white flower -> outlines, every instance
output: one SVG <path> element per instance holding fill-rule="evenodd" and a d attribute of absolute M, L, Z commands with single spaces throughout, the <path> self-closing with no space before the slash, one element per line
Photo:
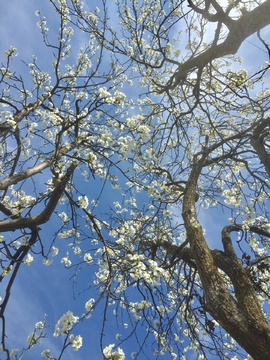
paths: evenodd
<path fill-rule="evenodd" d="M 61 263 L 65 263 L 64 264 L 66 267 L 71 265 L 71 261 L 67 258 L 69 257 L 65 257 L 61 259 Z"/>
<path fill-rule="evenodd" d="M 250 230 L 250 228 L 245 222 L 242 226 L 242 230 L 245 231 L 245 230 L 248 231 Z"/>
<path fill-rule="evenodd" d="M 79 317 L 72 315 L 74 314 L 70 311 L 66 311 L 68 312 L 62 316 L 58 321 L 55 327 L 55 331 L 53 335 L 53 336 L 58 337 L 60 333 L 63 336 L 67 334 L 72 328 L 73 324 L 74 323 L 78 322 L 79 318 Z M 61 327 L 62 325 L 62 329 Z"/>
<path fill-rule="evenodd" d="M 27 254 L 27 257 L 23 262 L 29 266 L 33 260 L 33 257 L 29 254 Z"/>
<path fill-rule="evenodd" d="M 84 196 L 84 198 L 83 198 L 80 196 L 79 195 L 78 202 L 78 203 L 81 208 L 86 209 L 88 207 L 89 201 L 87 197 L 88 196 Z"/>
<path fill-rule="evenodd" d="M 36 323 L 35 328 L 39 330 L 43 330 L 44 328 L 44 323 L 40 321 L 41 322 Z"/>
<path fill-rule="evenodd" d="M 93 261 L 92 257 L 90 253 L 86 253 L 84 256 L 84 261 L 88 262 L 86 263 L 91 263 Z"/>
<path fill-rule="evenodd" d="M 124 360 L 125 358 L 125 354 L 122 349 L 118 347 L 117 351 L 116 351 L 112 353 L 112 350 L 115 345 L 116 344 L 110 344 L 110 345 L 106 347 L 103 351 L 103 356 L 104 354 L 105 359 L 111 359 L 113 358 L 115 360 Z"/>
<path fill-rule="evenodd" d="M 42 357 L 46 358 L 50 358 L 50 350 L 46 349 L 48 350 L 44 350 L 41 354 Z"/>
<path fill-rule="evenodd" d="M 75 255 L 79 255 L 81 252 L 81 251 L 80 247 L 76 246 L 74 249 L 74 253 Z"/>
<path fill-rule="evenodd" d="M 9 119 L 7 119 L 7 121 L 8 125 L 9 125 L 14 128 L 16 127 L 16 122 L 11 118 Z"/>
<path fill-rule="evenodd" d="M 27 341 L 27 345 L 28 343 L 30 347 L 31 347 L 38 342 L 42 341 L 41 340 L 40 336 L 39 338 L 35 338 L 35 333 L 32 333 L 28 336 Z"/>
<path fill-rule="evenodd" d="M 19 349 L 15 349 L 17 348 L 13 349 L 12 348 L 10 355 L 10 357 L 14 357 L 16 360 L 18 358 L 17 355 L 19 351 Z"/>
<path fill-rule="evenodd" d="M 14 52 L 17 50 L 15 47 L 11 46 L 6 52 L 5 50 L 6 57 L 13 56 L 17 56 L 18 54 Z"/>
<path fill-rule="evenodd" d="M 2 275 L 3 277 L 9 275 L 11 273 L 12 269 L 12 265 L 9 265 L 9 266 L 3 269 Z"/>
<path fill-rule="evenodd" d="M 104 348 L 103 353 L 104 357 L 107 359 L 111 358 L 111 354 L 112 356 L 111 352 L 113 348 L 115 345 L 116 344 L 110 344 L 110 345 Z"/>
<path fill-rule="evenodd" d="M 82 337 L 79 335 L 77 335 L 74 339 L 74 335 L 72 335 L 70 336 L 71 342 L 70 342 L 72 346 L 74 351 L 77 351 L 82 345 Z"/>
<path fill-rule="evenodd" d="M 44 259 L 43 262 L 44 265 L 49 266 L 52 262 L 52 260 L 46 259 Z"/>
<path fill-rule="evenodd" d="M 92 309 L 93 303 L 96 301 L 92 298 L 86 302 L 85 307 L 87 312 L 91 311 Z"/>
<path fill-rule="evenodd" d="M 52 254 L 52 256 L 56 256 L 58 254 L 59 250 L 59 249 L 53 246 L 52 245 L 52 249 L 50 251 Z"/>

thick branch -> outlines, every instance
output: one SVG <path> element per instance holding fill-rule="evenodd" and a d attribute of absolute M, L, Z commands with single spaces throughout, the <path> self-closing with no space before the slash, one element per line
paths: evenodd
<path fill-rule="evenodd" d="M 16 123 L 19 123 L 21 120 L 32 112 L 42 104 L 46 98 L 42 98 L 34 102 L 29 104 L 20 110 L 19 110 L 14 114 L 13 119 Z M 4 123 L 0 125 L 0 137 L 4 137 L 12 128 L 12 126 L 7 123 L 9 122 L 4 122 Z"/>
<path fill-rule="evenodd" d="M 17 214 L 13 214 L 11 210 L 5 207 L 5 205 L 0 202 L 0 211 L 12 219 L 18 218 L 20 216 Z"/>
<path fill-rule="evenodd" d="M 69 180 L 77 165 L 75 161 L 68 169 L 64 177 L 60 180 L 55 189 L 52 193 L 50 200 L 45 208 L 42 213 L 36 216 L 31 217 L 27 218 L 20 218 L 15 220 L 7 221 L 0 221 L 0 232 L 14 231 L 18 229 L 28 228 L 42 224 L 47 222 L 50 218 L 57 205 L 60 198 Z"/>
<path fill-rule="evenodd" d="M 263 323 L 267 324 L 263 315 L 259 304 L 250 278 L 237 257 L 231 241 L 230 234 L 233 231 L 237 231 L 242 230 L 242 225 L 228 225 L 223 228 L 222 233 L 222 240 L 224 248 L 225 253 L 230 259 L 230 263 L 231 267 L 229 275 L 234 287 L 235 295 L 237 299 L 239 307 L 251 316 L 259 320 Z"/>
<path fill-rule="evenodd" d="M 198 8 L 191 0 L 188 0 L 189 7 L 190 7 L 196 12 L 200 14 L 209 21 L 212 22 L 221 22 L 227 25 L 228 29 L 230 26 L 234 21 L 225 13 L 224 12 L 222 8 L 216 1 L 212 0 L 211 2 L 217 12 L 216 14 L 211 14 L 209 11 L 209 2 L 205 9 Z"/>
<path fill-rule="evenodd" d="M 213 255 L 207 244 L 203 234 L 203 231 L 198 221 L 195 208 L 196 186 L 203 164 L 205 154 L 198 162 L 194 164 L 186 185 L 186 190 L 184 195 L 182 215 L 184 220 L 187 236 L 202 284 L 206 303 L 206 309 L 213 317 L 240 345 L 245 350 L 256 360 L 270 360 L 270 329 L 257 302 L 256 295 L 252 286 L 250 279 L 237 258 L 235 260 L 231 247 L 229 233 L 230 228 L 226 228 L 222 234 L 224 245 L 225 255 L 231 259 L 231 265 L 236 271 L 233 275 L 238 279 L 233 279 L 233 283 L 236 284 L 235 293 L 237 292 L 238 303 L 234 300 L 217 268 Z M 241 287 L 245 287 L 243 295 L 240 293 Z M 246 309 L 248 305 L 254 309 Z"/>
<path fill-rule="evenodd" d="M 51 166 L 51 165 L 54 161 L 58 161 L 61 157 L 80 145 L 83 141 L 82 139 L 80 142 L 74 142 L 66 146 L 61 148 L 58 152 L 57 155 L 53 155 L 49 158 L 41 163 L 33 167 L 19 173 L 13 175 L 13 176 L 0 180 L 0 190 L 4 190 L 8 188 L 8 187 L 28 178 L 35 175 L 35 174 L 40 173 L 45 169 Z"/>
<path fill-rule="evenodd" d="M 270 0 L 268 0 L 249 12 L 245 12 L 240 19 L 235 21 L 230 25 L 230 29 L 226 39 L 223 43 L 211 47 L 199 55 L 187 61 L 180 65 L 176 73 L 172 76 L 168 85 L 164 87 L 161 92 L 173 89 L 180 83 L 186 79 L 187 75 L 191 70 L 204 66 L 211 61 L 217 58 L 236 53 L 244 40 L 251 35 L 270 24 Z"/>
<path fill-rule="evenodd" d="M 260 160 L 264 166 L 269 177 L 270 175 L 270 157 L 265 148 L 264 143 L 264 138 L 267 134 L 268 136 L 268 130 L 266 133 L 264 128 L 269 127 L 270 123 L 270 119 L 269 117 L 265 119 L 254 129 L 253 134 L 251 138 L 250 143 L 256 152 Z"/>

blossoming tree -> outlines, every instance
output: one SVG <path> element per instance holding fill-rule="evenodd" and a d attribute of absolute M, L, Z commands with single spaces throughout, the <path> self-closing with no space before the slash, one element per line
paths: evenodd
<path fill-rule="evenodd" d="M 2 279 L 7 279 L 6 292 L 1 304 L 2 336 L 2 350 L 8 360 L 12 356 L 20 358 L 44 337 L 45 320 L 36 324 L 35 331 L 27 337 L 28 347 L 17 352 L 6 345 L 5 313 L 20 266 L 31 265 L 33 258 L 40 259 L 48 266 L 58 251 L 57 244 L 65 238 L 70 238 L 69 252 L 61 261 L 67 268 L 74 267 L 77 277 L 88 271 L 94 276 L 90 287 L 98 290 L 85 305 L 85 313 L 79 317 L 70 311 L 63 315 L 56 324 L 54 336 L 63 336 L 64 342 L 59 356 L 48 350 L 42 352 L 43 357 L 58 360 L 69 345 L 76 351 L 82 346 L 82 336 L 73 334 L 74 325 L 78 330 L 81 320 L 89 318 L 98 305 L 104 306 L 104 315 L 100 327 L 102 352 L 105 359 L 125 359 L 125 354 L 118 344 L 102 344 L 108 318 L 114 317 L 120 328 L 132 327 L 125 340 L 135 337 L 131 356 L 136 359 L 147 358 L 145 346 L 150 345 L 154 357 L 167 353 L 172 359 L 184 359 L 187 351 L 194 351 L 198 359 L 207 359 L 213 353 L 216 359 L 243 358 L 266 360 L 270 358 L 269 293 L 269 237 L 268 200 L 270 167 L 269 158 L 270 93 L 266 83 L 270 66 L 269 62 L 256 63 L 250 72 L 238 66 L 242 59 L 235 57 L 241 44 L 251 35 L 257 33 L 258 44 L 270 55 L 270 50 L 265 39 L 270 21 L 270 1 L 261 2 L 173 1 L 136 1 L 109 3 L 101 0 L 102 9 L 87 10 L 80 1 L 50 0 L 59 17 L 60 30 L 55 40 L 49 36 L 45 18 L 37 11 L 44 42 L 52 57 L 52 71 L 43 71 L 36 56 L 28 66 L 32 83 L 14 72 L 11 61 L 16 55 L 16 49 L 12 47 L 6 52 L 6 63 L 1 66 L 1 177 L 0 181 L 2 218 L 0 222 Z M 212 224 L 202 227 L 202 218 L 214 208 L 220 225 L 221 246 L 218 250 L 210 247 Z M 74 60 L 72 36 L 77 33 L 88 36 L 88 44 Z M 44 239 L 40 230 L 57 221 L 60 227 L 51 239 Z M 92 198 L 83 182 L 92 183 L 97 190 Z M 119 24 L 112 22 L 107 14 L 112 11 L 119 15 Z M 112 203 L 103 196 L 109 186 L 113 189 Z M 137 333 L 139 326 L 144 328 L 143 341 Z M 90 272 L 90 266 L 95 266 L 96 272 Z M 122 344 L 123 340 L 117 334 L 117 341 Z M 118 319 L 129 319 L 126 324 Z"/>

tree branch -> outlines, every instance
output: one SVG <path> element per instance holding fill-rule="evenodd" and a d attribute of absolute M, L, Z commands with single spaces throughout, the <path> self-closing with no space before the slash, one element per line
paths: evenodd
<path fill-rule="evenodd" d="M 250 140 L 250 143 L 256 152 L 260 160 L 264 166 L 269 177 L 270 175 L 270 159 L 269 155 L 266 150 L 264 144 L 264 138 L 267 134 L 268 136 L 268 131 L 264 131 L 266 127 L 269 127 L 270 123 L 270 117 L 265 118 L 258 126 L 257 125 L 253 132 L 253 135 Z"/>
<path fill-rule="evenodd" d="M 19 173 L 13 175 L 13 176 L 0 180 L 0 190 L 4 190 L 8 188 L 10 186 L 16 184 L 21 181 L 33 176 L 38 173 L 40 173 L 47 168 L 51 166 L 51 165 L 54 161 L 58 161 L 61 157 L 80 145 L 84 140 L 82 138 L 82 140 L 78 142 L 74 142 L 68 145 L 63 147 L 58 151 L 56 155 L 55 154 L 51 156 L 51 157 L 39 164 L 33 167 Z"/>
<path fill-rule="evenodd" d="M 188 60 L 179 66 L 177 71 L 170 79 L 169 84 L 161 89 L 160 93 L 173 89 L 185 80 L 190 71 L 196 68 L 203 67 L 212 60 L 228 55 L 236 53 L 244 40 L 254 33 L 260 30 L 269 24 L 270 24 L 270 0 L 268 0 L 249 12 L 245 12 L 239 19 L 232 22 L 229 26 L 229 32 L 226 40 L 222 43 L 211 47 L 207 50 L 195 57 Z"/>
<path fill-rule="evenodd" d="M 45 101 L 46 97 L 45 97 L 27 105 L 23 108 L 20 110 L 19 110 L 14 114 L 13 119 L 16 123 L 18 123 L 25 117 L 35 110 L 37 108 Z M 4 137 L 12 128 L 12 126 L 8 124 L 8 122 L 7 121 L 0 125 L 0 137 Z"/>
<path fill-rule="evenodd" d="M 54 191 L 52 192 L 50 200 L 44 210 L 39 215 L 27 218 L 20 218 L 15 220 L 7 221 L 0 221 L 0 232 L 14 231 L 18 229 L 28 228 L 42 224 L 47 222 L 50 218 L 57 205 L 60 198 L 72 174 L 77 166 L 77 162 L 73 162 L 67 171 L 63 178 L 59 179 L 59 181 Z"/>

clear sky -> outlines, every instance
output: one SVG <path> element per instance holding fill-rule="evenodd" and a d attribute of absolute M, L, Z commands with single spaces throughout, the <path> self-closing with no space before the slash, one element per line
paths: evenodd
<path fill-rule="evenodd" d="M 7 345 L 11 348 L 21 348 L 26 346 L 26 340 L 28 335 L 33 332 L 35 323 L 43 320 L 44 314 L 48 315 L 47 324 L 51 326 L 47 329 L 48 339 L 43 340 L 41 346 L 37 345 L 26 355 L 25 360 L 39 359 L 41 351 L 49 348 L 54 356 L 57 357 L 61 348 L 63 338 L 53 338 L 54 327 L 59 318 L 68 310 L 79 316 L 85 311 L 84 304 L 91 298 L 98 298 L 92 289 L 77 295 L 79 291 L 87 287 L 93 277 L 93 268 L 84 271 L 73 291 L 71 278 L 74 273 L 74 268 L 67 270 L 60 261 L 65 254 L 71 241 L 67 240 L 58 241 L 55 245 L 59 248 L 59 253 L 54 259 L 53 263 L 47 267 L 43 265 L 41 256 L 35 256 L 33 263 L 29 266 L 22 266 L 16 279 L 8 306 L 6 318 Z M 36 26 L 38 19 L 35 15 L 35 11 L 39 9 L 42 15 L 46 16 L 48 21 L 49 34 L 56 33 L 59 26 L 57 14 L 48 0 L 0 0 L 0 32 L 1 36 L 0 49 L 0 63 L 5 62 L 5 52 L 11 45 L 17 48 L 18 55 L 14 62 L 17 74 L 23 74 L 29 70 L 21 60 L 30 63 L 32 55 L 36 55 L 39 62 L 45 69 L 49 69 L 52 59 L 50 49 L 46 49 L 42 41 L 42 36 Z M 71 348 L 66 351 L 62 359 L 69 360 L 101 359 L 99 341 L 102 319 L 102 303 L 89 319 L 85 321 L 74 330 L 75 335 L 80 334 L 83 338 L 83 346 L 76 354 Z M 255 35 L 244 42 L 239 53 L 244 59 L 242 67 L 254 71 L 254 63 L 256 68 L 268 61 L 268 56 L 263 47 L 257 40 Z M 220 215 L 214 210 L 203 212 L 200 216 L 202 226 L 212 230 L 206 233 L 210 248 L 221 248 L 220 230 L 228 223 L 224 217 L 220 221 Z M 115 325 L 115 319 L 109 320 L 104 343 L 110 344 L 116 342 L 115 337 L 118 331 Z M 51 222 L 50 227 L 46 226 L 42 227 L 41 234 L 42 238 L 52 238 L 58 224 Z M 116 200 L 110 191 L 106 189 L 106 195 L 100 207 L 105 209 Z M 83 44 L 87 42 L 86 35 L 73 40 L 72 46 L 79 48 Z M 126 360 L 132 351 L 133 340 L 122 347 L 126 354 Z M 87 193 L 94 196 L 96 183 L 89 181 Z M 95 6 L 101 6 L 101 0 L 94 0 Z M 261 32 L 270 35 L 268 27 Z M 3 298 L 4 282 L 0 291 Z M 44 173 L 44 183 L 49 179 Z M 150 348 L 146 351 L 152 359 Z M 189 360 L 195 359 L 195 355 L 190 355 Z M 164 356 L 165 360 L 170 358 L 168 353 Z M 82 179 L 82 192 L 85 184 Z"/>

